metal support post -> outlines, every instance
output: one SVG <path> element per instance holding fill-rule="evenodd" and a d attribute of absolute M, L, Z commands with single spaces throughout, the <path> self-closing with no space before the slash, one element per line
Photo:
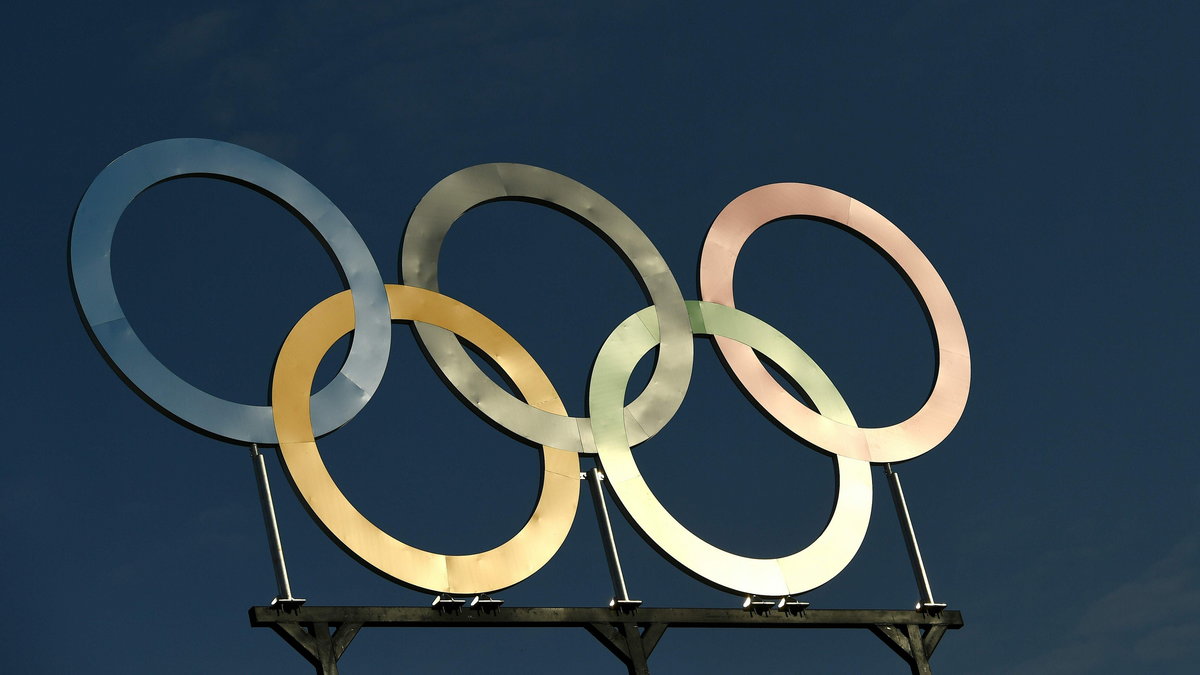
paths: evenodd
<path fill-rule="evenodd" d="M 630 600 L 621 567 L 601 482 L 604 478 L 598 468 L 593 468 L 580 477 L 585 477 L 588 481 L 595 506 L 595 510 L 602 540 L 604 546 L 614 590 L 613 607 L 620 609 L 632 609 L 640 605 L 640 601 Z"/>
<path fill-rule="evenodd" d="M 261 505 L 278 591 L 274 604 L 297 606 L 303 604 L 306 600 L 293 597 L 288 576 L 265 463 L 263 455 L 259 451 L 257 444 L 251 444 L 251 458 L 254 465 Z"/>
<path fill-rule="evenodd" d="M 605 476 L 595 467 L 580 476 L 587 478 L 595 506 L 595 511 L 608 563 L 614 591 L 614 596 L 609 605 L 625 618 L 621 622 L 605 626 L 601 624 L 588 626 L 588 630 L 612 651 L 627 667 L 629 675 L 649 675 L 648 659 L 649 653 L 665 629 L 665 625 L 657 626 L 649 638 L 633 617 L 642 601 L 630 599 L 617 552 L 614 536 L 601 482 Z"/>
<path fill-rule="evenodd" d="M 885 470 L 906 545 L 920 596 L 920 602 L 915 606 L 918 610 L 935 613 L 945 609 L 946 604 L 935 602 L 928 577 L 919 548 L 909 512 L 902 489 L 898 473 L 893 471 L 890 463 L 885 463 Z"/>

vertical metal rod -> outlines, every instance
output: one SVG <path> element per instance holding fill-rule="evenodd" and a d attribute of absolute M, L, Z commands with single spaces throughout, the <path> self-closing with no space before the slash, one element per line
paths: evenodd
<path fill-rule="evenodd" d="M 598 469 L 594 467 L 586 473 L 595 505 L 595 510 L 611 574 L 616 600 L 623 601 L 630 600 L 615 544 L 615 540 L 601 484 L 602 476 Z"/>
<path fill-rule="evenodd" d="M 920 551 L 898 474 L 892 470 L 890 463 L 886 463 L 885 470 L 906 544 L 921 600 L 922 605 L 936 605 Z"/>
<path fill-rule="evenodd" d="M 284 601 L 294 601 L 287 573 L 285 561 L 264 459 L 263 455 L 259 451 L 257 444 L 251 444 L 251 457 L 254 464 L 263 517 L 267 531 L 269 548 L 271 553 L 278 590 L 277 600 Z"/>

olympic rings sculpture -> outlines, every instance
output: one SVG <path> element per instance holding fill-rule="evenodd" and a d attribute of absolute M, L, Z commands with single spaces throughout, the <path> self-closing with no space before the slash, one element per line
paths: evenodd
<path fill-rule="evenodd" d="M 596 455 L 616 499 L 645 539 L 679 566 L 715 586 L 738 593 L 780 597 L 815 589 L 843 570 L 862 544 L 871 512 L 871 463 L 904 461 L 923 454 L 945 439 L 961 417 L 969 389 L 971 359 L 961 318 L 943 281 L 919 249 L 884 216 L 846 195 L 813 185 L 783 183 L 761 186 L 738 197 L 717 216 L 705 240 L 700 259 L 701 301 L 685 300 L 663 257 L 637 225 L 598 193 L 558 173 L 522 164 L 485 164 L 461 170 L 438 182 L 417 205 L 405 230 L 401 254 L 402 285 L 385 284 L 371 254 L 353 226 L 329 199 L 294 171 L 252 150 L 211 139 L 170 139 L 135 148 L 110 164 L 94 179 L 77 208 L 70 236 L 70 272 L 77 305 L 96 345 L 128 383 L 165 412 L 191 427 L 231 441 L 275 445 L 298 493 L 327 532 L 368 567 L 406 586 L 441 593 L 488 593 L 516 584 L 539 570 L 559 550 L 573 522 L 579 497 L 579 454 Z M 329 249 L 349 288 L 317 304 L 293 328 L 279 351 L 271 386 L 272 406 L 251 406 L 220 399 L 188 384 L 156 359 L 127 321 L 113 286 L 110 258 L 113 235 L 124 209 L 143 191 L 166 180 L 194 176 L 218 178 L 250 185 L 294 210 Z M 393 319 L 412 321 L 431 362 L 467 403 L 507 431 L 542 447 L 542 482 L 537 504 L 525 527 L 499 547 L 471 555 L 446 555 L 421 550 L 395 539 L 357 511 L 339 489 L 322 461 L 316 440 L 352 419 L 375 393 L 387 364 Z M 732 281 L 737 256 L 747 237 L 764 224 L 793 215 L 831 221 L 857 233 L 883 252 L 906 277 L 929 318 L 938 351 L 936 382 L 926 403 L 911 418 L 886 428 L 860 428 L 834 385 L 811 358 L 779 331 L 734 307 Z M 719 549 L 688 531 L 659 502 L 637 467 L 631 448 L 653 437 L 672 419 L 686 394 L 691 375 L 694 336 L 713 335 L 722 356 L 749 396 L 788 430 L 837 458 L 838 489 L 831 519 L 817 540 L 789 556 L 754 559 Z M 517 199 L 562 209 L 599 230 L 639 276 L 651 304 L 619 324 L 603 344 L 593 365 L 588 395 L 591 418 L 569 417 L 556 391 L 532 356 L 495 322 L 438 291 L 437 266 L 442 241 L 452 224 L 468 210 L 488 202 Z M 319 392 L 309 395 L 319 360 L 340 337 L 353 332 L 349 355 L 337 376 Z M 624 405 L 630 374 L 641 357 L 656 346 L 660 352 L 648 385 L 629 405 Z M 459 337 L 486 353 L 514 383 L 521 399 L 499 386 L 468 357 Z M 766 356 L 806 393 L 816 410 L 793 398 L 762 365 L 758 355 Z"/>

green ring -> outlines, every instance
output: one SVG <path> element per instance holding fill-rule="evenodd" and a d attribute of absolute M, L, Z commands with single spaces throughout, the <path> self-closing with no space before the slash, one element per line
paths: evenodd
<path fill-rule="evenodd" d="M 846 567 L 862 543 L 870 517 L 872 496 L 870 462 L 837 456 L 838 487 L 833 514 L 821 535 L 807 547 L 782 558 L 752 558 L 729 553 L 697 537 L 676 520 L 655 497 L 634 462 L 622 412 L 629 379 L 639 359 L 658 344 L 656 308 L 649 307 L 623 321 L 604 342 L 594 364 L 589 391 L 589 402 L 597 454 L 611 490 L 637 529 L 649 543 L 686 571 L 721 589 L 739 593 L 778 597 L 805 592 L 826 583 Z M 701 301 L 686 301 L 693 334 L 727 337 L 748 345 L 771 360 L 807 394 L 822 415 L 841 424 L 856 425 L 850 410 L 828 377 L 799 346 L 760 319 L 732 307 Z"/>

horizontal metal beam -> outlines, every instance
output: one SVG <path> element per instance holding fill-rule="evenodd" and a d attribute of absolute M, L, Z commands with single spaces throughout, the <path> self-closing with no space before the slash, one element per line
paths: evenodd
<path fill-rule="evenodd" d="M 463 609 L 462 604 L 426 606 L 293 606 L 278 604 L 271 606 L 250 607 L 251 626 L 272 628 L 316 667 L 318 675 L 338 675 L 337 660 L 361 627 L 485 627 L 508 628 L 533 627 L 573 627 L 586 629 L 627 666 L 630 675 L 649 675 L 648 658 L 667 628 L 848 628 L 869 629 L 905 660 L 916 675 L 930 675 L 929 658 L 945 630 L 963 627 L 961 612 L 950 610 L 930 613 L 912 610 L 822 609 L 749 611 L 730 608 L 645 608 L 627 609 L 600 607 L 508 607 L 489 605 Z"/>
<path fill-rule="evenodd" d="M 639 608 L 630 615 L 622 615 L 610 608 L 568 607 L 557 608 L 535 607 L 500 607 L 488 612 L 466 609 L 456 612 L 445 612 L 429 607 L 367 606 L 304 606 L 296 608 L 257 606 L 250 609 L 251 624 L 256 627 L 265 627 L 280 623 L 325 623 L 331 625 L 354 622 L 364 627 L 405 626 L 443 627 L 484 626 L 507 627 L 586 627 L 593 624 L 618 624 L 632 621 L 638 625 L 663 624 L 673 627 L 742 628 L 869 628 L 880 625 L 961 628 L 963 623 L 960 611 L 947 610 L 934 615 L 912 610 L 811 609 L 793 615 L 782 612 L 761 614 L 730 608 Z"/>

